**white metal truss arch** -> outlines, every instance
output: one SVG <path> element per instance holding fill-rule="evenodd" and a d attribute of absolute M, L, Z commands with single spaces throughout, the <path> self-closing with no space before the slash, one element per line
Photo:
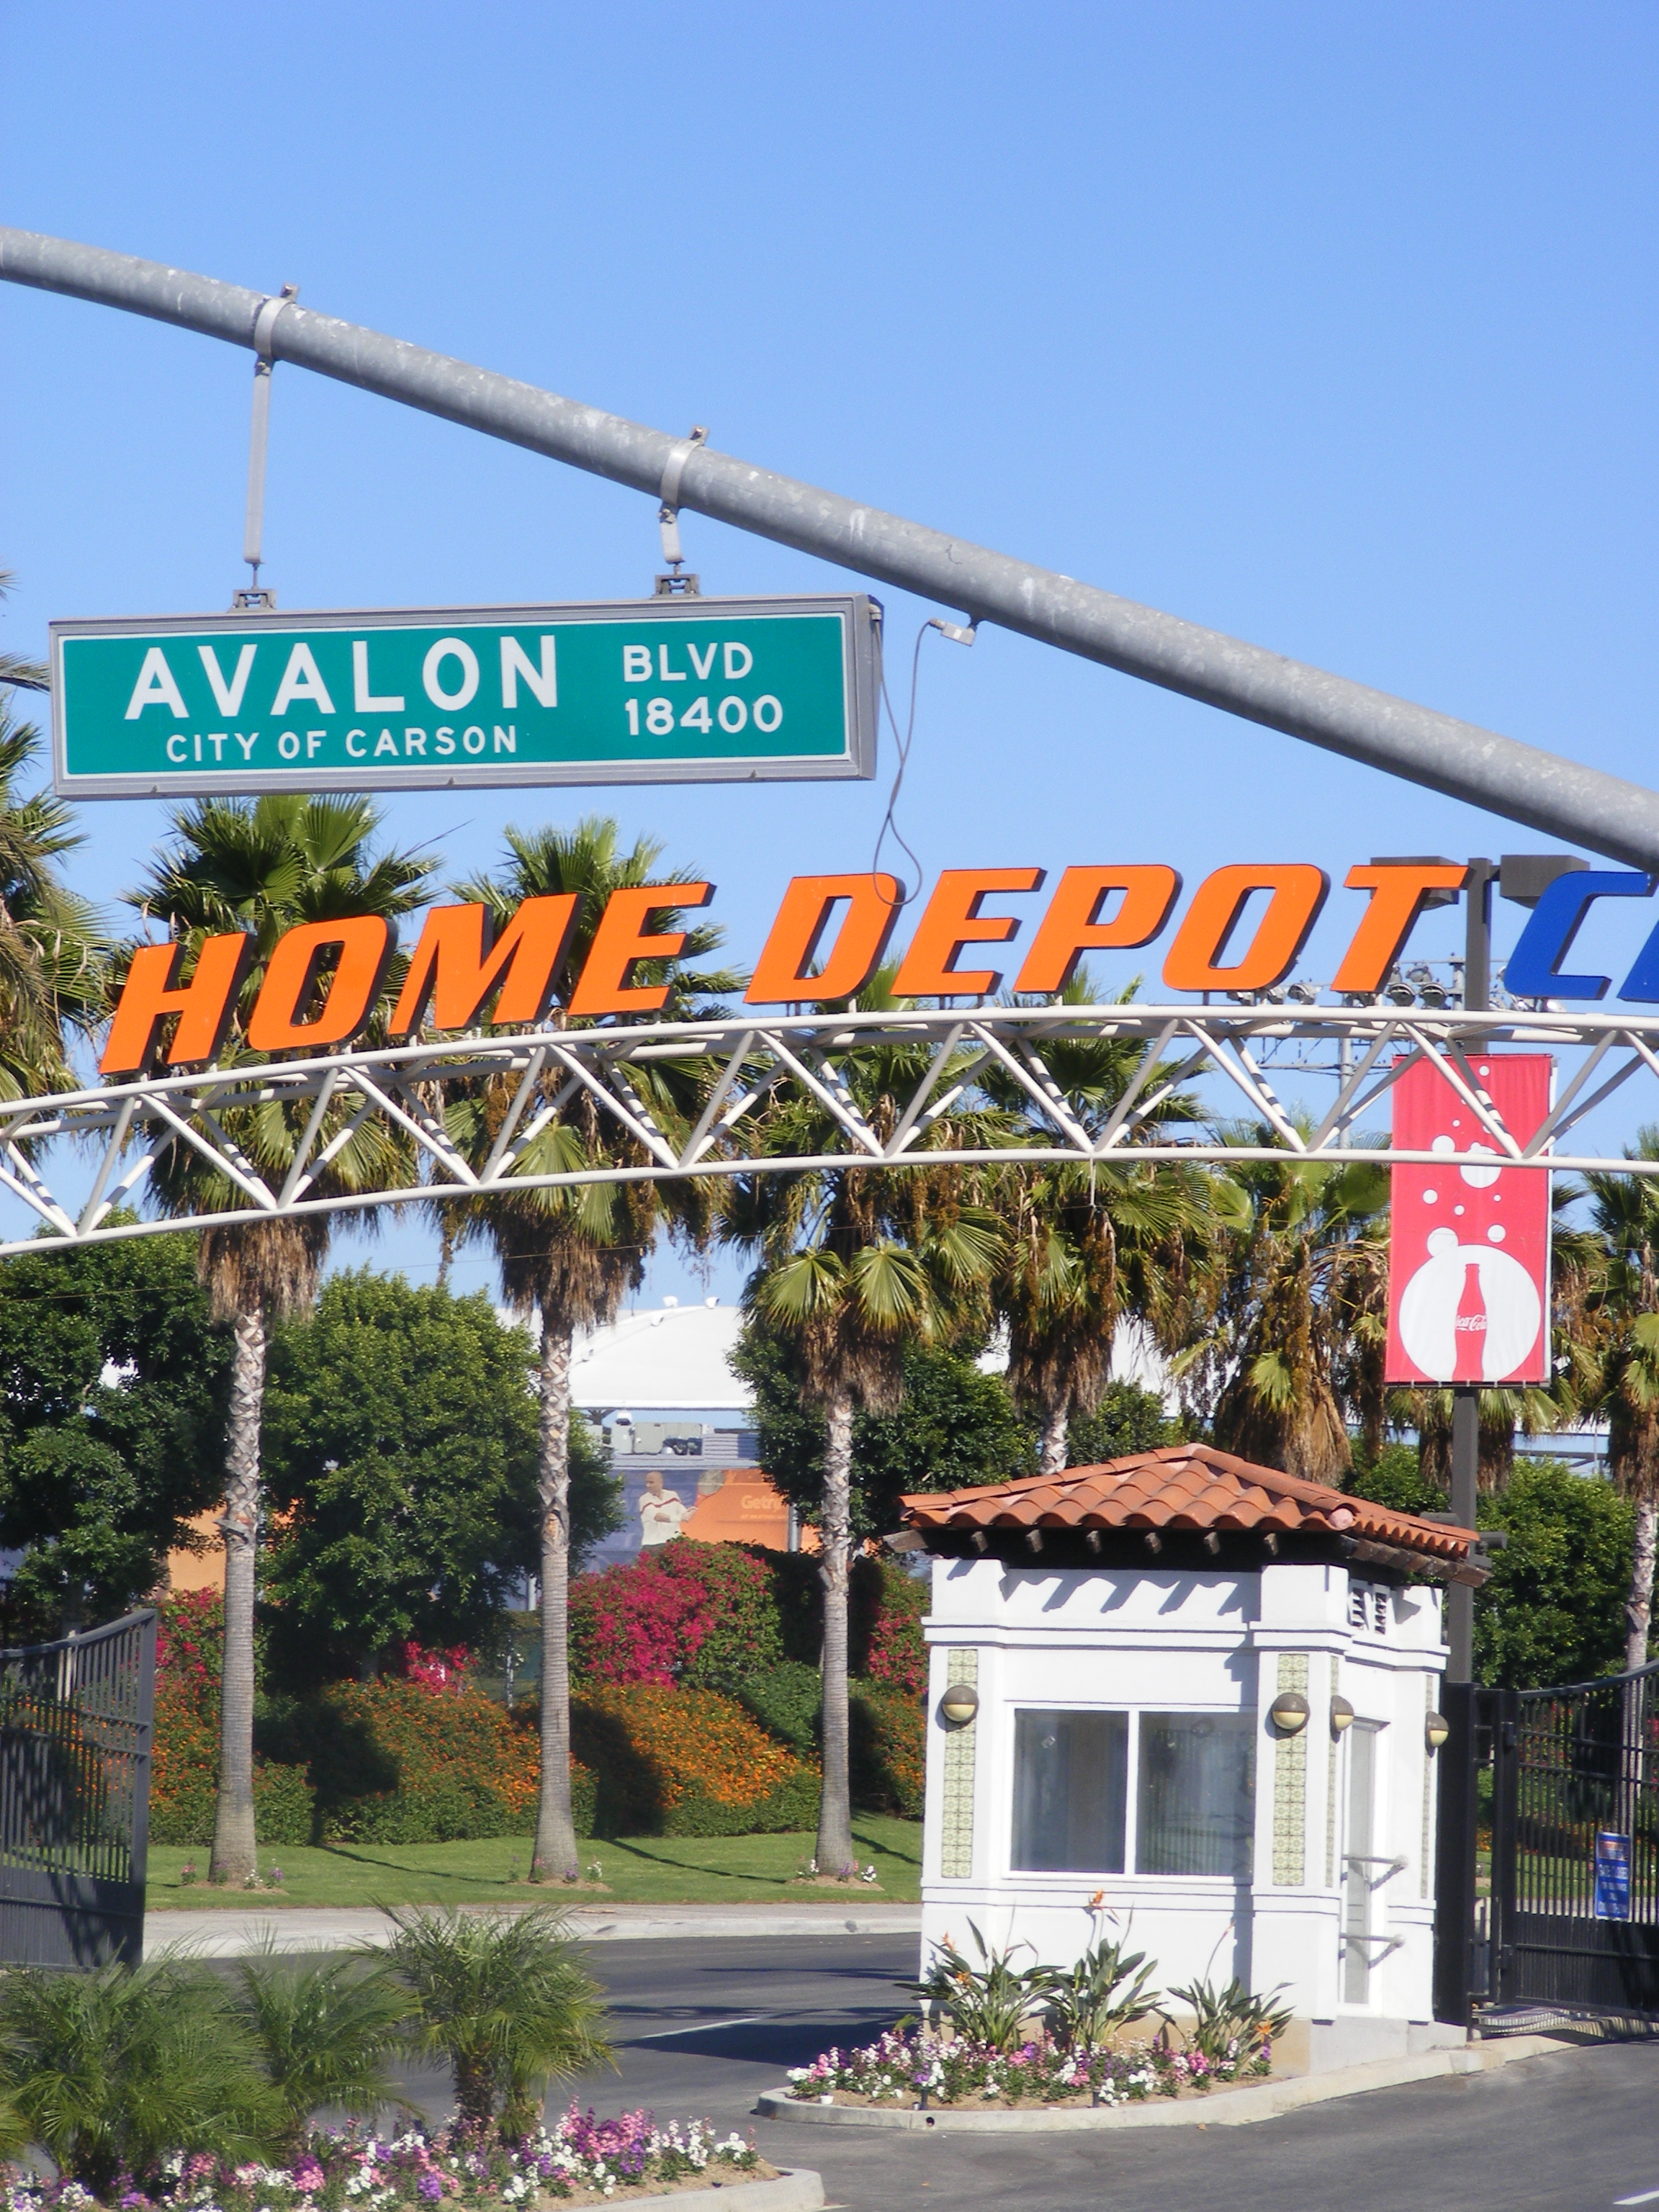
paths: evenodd
<path fill-rule="evenodd" d="M 1469 1150 L 1389 1156 L 1443 1165 L 1507 1164 L 1534 1171 L 1659 1173 L 1659 1163 L 1575 1148 L 1566 1140 L 1625 1085 L 1659 1079 L 1659 1018 L 1612 1013 L 1215 1005 L 1112 1005 L 800 1014 L 584 1029 L 544 1028 L 176 1074 L 0 1104 L 0 1185 L 34 1218 L 31 1234 L 0 1240 L 0 1255 L 198 1228 L 564 1185 L 948 1163 L 1352 1161 L 1355 1138 L 1407 1066 L 1431 1060 L 1469 1109 Z M 1559 1054 L 1563 1079 L 1547 1121 L 1523 1144 L 1506 1127 L 1481 1084 L 1481 1054 L 1522 1046 Z M 646 1157 L 640 1164 L 534 1175 L 525 1165 L 535 1139 L 580 1092 Z M 926 1142 L 935 1123 L 975 1091 L 992 1066 L 1030 1102 L 1030 1140 L 1015 1146 L 945 1151 Z M 1044 1055 L 1056 1046 L 1110 1038 L 1139 1048 L 1138 1072 L 1098 1127 L 1085 1126 Z M 219 1170 L 244 1202 L 217 1212 L 162 1218 L 146 1208 L 147 1180 L 162 1146 L 182 1139 Z M 403 1133 L 414 1164 L 410 1181 L 339 1196 L 316 1188 L 331 1158 L 375 1117 Z M 678 1143 L 659 1127 L 633 1076 L 660 1062 L 703 1064 L 713 1078 L 696 1125 Z M 250 1107 L 310 1103 L 301 1134 L 280 1180 L 265 1176 L 234 1142 L 226 1121 Z M 862 1056 L 897 1048 L 925 1060 L 887 1138 L 868 1125 L 851 1079 Z M 511 1085 L 511 1101 L 487 1158 L 470 1160 L 450 1136 L 444 1107 L 488 1076 Z M 811 1097 L 836 1135 L 836 1147 L 811 1156 L 765 1149 L 763 1108 L 792 1091 Z M 1288 1107 L 1274 1085 L 1275 1058 L 1337 1078 L 1333 1103 L 1314 1121 Z M 1165 1123 L 1158 1110 L 1175 1087 L 1200 1085 L 1209 1121 Z M 63 1165 L 94 1159 L 85 1196 L 67 1196 Z"/>

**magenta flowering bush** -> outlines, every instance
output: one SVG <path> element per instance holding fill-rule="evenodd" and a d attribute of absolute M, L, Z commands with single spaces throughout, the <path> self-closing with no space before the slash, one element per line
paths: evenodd
<path fill-rule="evenodd" d="M 490 2131 L 406 2132 L 392 2137 L 360 2132 L 313 2134 L 305 2149 L 287 2165 L 236 2164 L 207 2154 L 174 2153 L 148 2177 L 121 2176 L 105 2200 L 70 2179 L 52 2185 L 15 2173 L 3 2195 L 9 2212 L 422 2212 L 446 2203 L 458 2212 L 505 2212 L 551 2200 L 577 2203 L 608 2201 L 622 2191 L 665 2189 L 696 2177 L 725 2182 L 755 2172 L 762 2164 L 752 2145 L 735 2134 L 719 2139 L 709 2122 L 686 2121 L 659 2125 L 645 2110 L 603 2119 L 574 2106 L 561 2119 L 515 2144 Z"/>
<path fill-rule="evenodd" d="M 795 2100 L 834 2103 L 845 2097 L 903 2106 L 933 2105 L 1091 2103 L 1109 2106 L 1188 2091 L 1206 2092 L 1216 2084 L 1267 2075 L 1271 2069 L 1271 2039 L 1210 2058 L 1195 2051 L 1173 2051 L 1164 2039 L 1123 2051 L 1063 2047 L 1044 2037 L 1009 2048 L 921 2031 L 894 2029 L 868 2045 L 845 2051 L 832 2048 L 809 2066 L 790 2071 L 787 2093 Z"/>

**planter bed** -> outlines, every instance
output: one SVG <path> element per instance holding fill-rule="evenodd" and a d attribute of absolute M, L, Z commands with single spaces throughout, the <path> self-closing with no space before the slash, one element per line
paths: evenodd
<path fill-rule="evenodd" d="M 644 2203 L 720 2196 L 784 2212 L 822 2202 L 811 2193 L 817 2178 L 785 2176 L 735 2134 L 719 2138 L 707 2121 L 656 2126 L 643 2111 L 603 2121 L 574 2108 L 524 2142 L 409 2130 L 395 2136 L 362 2131 L 312 2134 L 307 2148 L 281 2166 L 175 2151 L 140 2181 L 123 2172 L 97 2191 L 71 2179 L 49 2183 L 15 2170 L 3 2195 L 9 2212 L 539 2212 L 628 2201 Z"/>

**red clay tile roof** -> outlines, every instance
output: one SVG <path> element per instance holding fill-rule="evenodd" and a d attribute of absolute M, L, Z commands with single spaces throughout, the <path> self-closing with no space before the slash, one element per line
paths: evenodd
<path fill-rule="evenodd" d="M 1247 1462 L 1202 1443 L 1182 1443 L 1098 1465 L 954 1492 L 908 1495 L 902 1500 L 905 1525 L 921 1531 L 1106 1529 L 1331 1533 L 1388 1545 L 1457 1565 L 1466 1561 L 1476 1533 L 1387 1510 L 1368 1501 Z"/>

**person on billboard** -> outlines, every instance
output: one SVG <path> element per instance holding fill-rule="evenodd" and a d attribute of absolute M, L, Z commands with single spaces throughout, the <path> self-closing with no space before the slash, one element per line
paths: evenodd
<path fill-rule="evenodd" d="M 639 1505 L 641 1527 L 641 1549 L 660 1547 L 678 1535 L 689 1510 L 677 1492 L 665 1488 L 662 1472 L 653 1468 L 646 1474 L 646 1487 Z"/>

